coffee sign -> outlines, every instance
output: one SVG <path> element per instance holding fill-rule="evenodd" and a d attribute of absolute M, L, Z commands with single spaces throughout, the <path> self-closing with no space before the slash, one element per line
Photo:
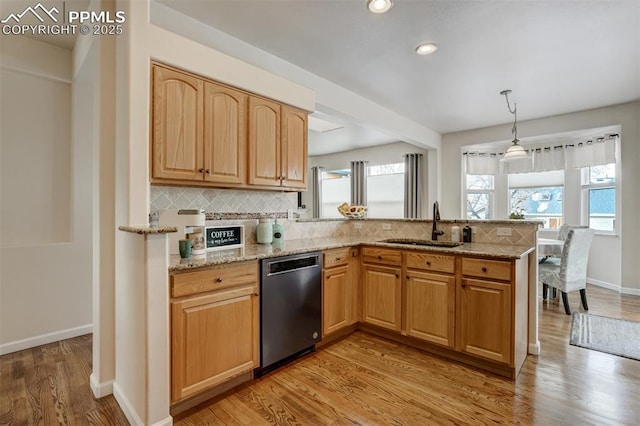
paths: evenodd
<path fill-rule="evenodd" d="M 227 249 L 244 246 L 243 239 L 243 225 L 237 226 L 209 226 L 205 227 L 206 250 L 211 250 L 223 248 Z"/>

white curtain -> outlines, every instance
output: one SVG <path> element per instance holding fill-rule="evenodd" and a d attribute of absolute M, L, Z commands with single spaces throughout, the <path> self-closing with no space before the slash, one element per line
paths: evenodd
<path fill-rule="evenodd" d="M 404 197 L 404 218 L 422 218 L 422 193 L 423 171 L 423 155 L 419 153 L 405 154 Z"/>
<path fill-rule="evenodd" d="M 618 134 L 611 134 L 589 140 L 562 144 L 533 146 L 527 149 L 529 156 L 528 158 L 511 162 L 502 162 L 498 159 L 502 158 L 503 152 L 463 152 L 467 174 L 490 175 L 537 172 L 568 169 L 616 163 L 615 148 L 618 138 Z"/>
<path fill-rule="evenodd" d="M 351 161 L 351 204 L 363 206 L 367 205 L 367 161 Z"/>
<path fill-rule="evenodd" d="M 321 218 L 322 200 L 322 172 L 324 168 L 319 166 L 315 166 L 311 168 L 311 180 L 312 202 L 312 218 Z"/>

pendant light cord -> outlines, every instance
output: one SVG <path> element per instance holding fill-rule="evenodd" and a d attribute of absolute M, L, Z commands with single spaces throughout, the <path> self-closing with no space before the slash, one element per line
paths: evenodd
<path fill-rule="evenodd" d="M 517 103 L 514 103 L 514 107 L 512 111 L 508 97 L 510 90 L 501 92 L 505 97 L 509 112 L 514 115 L 514 121 L 512 129 L 512 133 L 514 136 L 514 142 L 518 142 L 517 135 Z"/>

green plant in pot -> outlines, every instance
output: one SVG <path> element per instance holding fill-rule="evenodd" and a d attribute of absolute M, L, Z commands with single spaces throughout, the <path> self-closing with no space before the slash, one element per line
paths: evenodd
<path fill-rule="evenodd" d="M 524 209 L 520 208 L 515 208 L 515 210 L 510 213 L 509 218 L 512 219 L 524 219 L 525 217 L 525 213 Z"/>

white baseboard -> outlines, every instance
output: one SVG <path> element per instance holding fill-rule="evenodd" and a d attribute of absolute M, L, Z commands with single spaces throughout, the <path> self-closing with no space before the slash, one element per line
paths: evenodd
<path fill-rule="evenodd" d="M 621 287 L 618 285 L 599 280 L 594 279 L 590 278 L 587 278 L 587 283 L 590 284 L 600 287 L 619 292 L 621 291 Z"/>
<path fill-rule="evenodd" d="M 534 344 L 535 343 L 529 343 L 528 348 L 528 354 L 535 355 L 539 355 L 540 353 L 540 343 L 539 341 Z"/>
<path fill-rule="evenodd" d="M 620 293 L 630 295 L 636 295 L 640 296 L 640 289 L 622 287 L 619 285 L 614 284 L 594 279 L 588 278 L 587 279 L 588 284 L 590 284 L 604 288 L 619 292 Z"/>
<path fill-rule="evenodd" d="M 130 402 L 122 392 L 116 382 L 113 382 L 113 394 L 120 407 L 131 425 L 138 426 L 136 425 L 144 426 L 144 422 L 140 418 L 133 407 Z"/>
<path fill-rule="evenodd" d="M 173 418 L 170 416 L 160 421 L 153 424 L 152 426 L 172 426 L 173 424 Z"/>
<path fill-rule="evenodd" d="M 103 383 L 99 383 L 96 378 L 93 372 L 90 376 L 90 387 L 95 398 L 101 398 L 105 396 L 113 394 L 113 387 L 114 381 L 113 379 Z"/>
<path fill-rule="evenodd" d="M 112 384 L 113 394 L 117 402 L 131 425 L 138 425 L 143 426 L 144 422 L 142 421 L 129 401 L 120 389 L 117 383 L 113 382 Z M 173 416 L 169 416 L 161 420 L 152 424 L 152 426 L 173 426 Z"/>
<path fill-rule="evenodd" d="M 640 296 L 640 289 L 635 289 L 622 287 L 621 292 L 621 293 L 629 295 L 633 295 Z"/>
<path fill-rule="evenodd" d="M 86 325 L 37 336 L 17 341 L 6 343 L 0 345 L 0 355 L 4 355 L 10 353 L 39 346 L 50 343 L 83 335 L 93 333 L 93 325 L 91 324 Z"/>

